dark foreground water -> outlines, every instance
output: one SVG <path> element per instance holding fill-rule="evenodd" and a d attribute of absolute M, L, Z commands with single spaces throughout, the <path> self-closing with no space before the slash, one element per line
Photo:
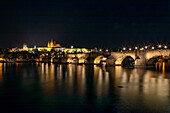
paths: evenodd
<path fill-rule="evenodd" d="M 31 112 L 35 113 L 40 112 L 95 112 L 138 112 L 170 112 L 170 72 L 166 70 L 169 68 L 165 65 L 157 66 L 157 72 L 154 68 L 153 70 L 147 69 L 125 69 L 119 66 L 115 67 L 111 67 L 105 68 L 95 66 L 75 65 L 70 64 L 66 65 L 62 65 L 43 63 L 37 64 L 25 63 L 16 63 L 12 64 L 0 63 L 0 112 Z"/>

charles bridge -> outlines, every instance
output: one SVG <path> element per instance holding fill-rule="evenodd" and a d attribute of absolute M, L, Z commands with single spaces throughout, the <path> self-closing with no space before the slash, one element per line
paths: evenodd
<path fill-rule="evenodd" d="M 62 63 L 66 63 L 81 64 L 85 63 L 96 64 L 102 64 L 100 63 L 105 62 L 107 66 L 112 66 L 123 65 L 123 62 L 127 59 L 129 59 L 134 62 L 134 65 L 138 66 L 151 65 L 156 61 L 154 60 L 165 61 L 163 60 L 169 61 L 170 59 L 170 49 L 153 49 L 155 50 L 149 49 L 151 50 L 147 49 L 149 50 L 138 50 L 130 51 L 112 52 L 99 52 L 83 53 L 71 54 L 67 54 L 66 57 L 61 58 L 60 61 Z M 54 59 L 53 62 L 57 62 L 59 61 Z"/>

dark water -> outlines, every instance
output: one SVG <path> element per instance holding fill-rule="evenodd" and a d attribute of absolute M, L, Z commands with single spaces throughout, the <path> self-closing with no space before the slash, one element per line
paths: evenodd
<path fill-rule="evenodd" d="M 166 70 L 169 68 L 164 64 L 160 66 L 157 66 L 158 70 L 140 69 L 125 69 L 119 66 L 115 67 L 109 67 L 107 68 L 94 66 L 92 65 L 88 66 L 82 65 L 74 65 L 70 64 L 68 65 L 46 64 L 42 63 L 38 64 L 24 63 L 5 64 L 0 63 L 0 103 L 1 101 L 0 110 L 2 112 L 31 112 L 35 113 L 40 112 L 106 112 L 163 112 L 170 112 L 170 72 Z"/>

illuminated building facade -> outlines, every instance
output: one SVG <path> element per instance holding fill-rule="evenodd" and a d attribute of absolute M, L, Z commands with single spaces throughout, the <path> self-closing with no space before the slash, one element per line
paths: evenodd
<path fill-rule="evenodd" d="M 55 52 L 59 52 L 70 53 L 90 53 L 91 51 L 90 49 L 82 48 L 73 48 L 73 46 L 70 47 L 72 48 L 67 48 L 63 47 L 59 44 L 56 44 L 56 42 L 52 40 L 48 42 L 47 47 L 36 47 L 35 44 L 33 48 L 28 48 L 26 44 L 25 45 L 24 43 L 22 48 L 19 48 L 15 47 L 17 48 L 13 48 L 9 51 L 11 52 L 15 52 L 28 51 L 30 53 L 34 53 L 35 50 L 38 50 L 40 52 L 53 52 L 51 51 Z"/>
<path fill-rule="evenodd" d="M 28 48 L 26 44 L 23 44 L 23 48 L 22 51 L 28 51 Z"/>
<path fill-rule="evenodd" d="M 49 41 L 47 47 L 36 47 L 35 49 L 35 45 L 34 48 L 28 48 L 28 50 L 32 50 L 30 51 L 37 49 L 38 51 L 43 52 L 49 52 L 53 50 L 57 52 L 58 50 L 58 52 L 63 51 L 64 51 L 64 50 L 63 46 L 62 48 L 60 44 L 56 44 L 56 42 L 52 40 L 51 41 L 50 43 Z"/>

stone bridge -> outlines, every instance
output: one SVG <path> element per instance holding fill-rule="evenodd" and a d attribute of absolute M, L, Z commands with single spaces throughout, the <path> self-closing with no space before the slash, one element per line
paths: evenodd
<path fill-rule="evenodd" d="M 138 50 L 126 52 L 111 52 L 111 56 L 108 57 L 107 61 L 107 65 L 122 65 L 122 62 L 128 57 L 134 60 L 136 62 L 134 62 L 136 66 L 138 65 L 142 65 L 153 64 L 154 59 L 159 58 L 157 57 L 162 57 L 166 59 L 169 59 L 170 57 L 170 49 L 159 49 L 155 50 Z"/>
<path fill-rule="evenodd" d="M 77 63 L 75 64 L 79 63 L 80 64 L 85 63 L 96 64 L 100 64 L 100 63 L 103 59 L 106 60 L 107 58 L 108 57 L 112 54 L 108 52 L 95 52 L 97 53 L 93 52 L 95 53 L 83 53 L 71 54 L 67 54 L 66 59 L 67 57 L 67 63 Z"/>
<path fill-rule="evenodd" d="M 72 63 L 81 64 L 85 63 L 96 64 L 100 64 L 102 62 L 106 62 L 106 65 L 111 66 L 122 65 L 123 61 L 124 61 L 128 58 L 130 58 L 134 61 L 135 65 L 142 65 L 153 64 L 154 59 L 155 59 L 161 56 L 161 57 L 165 57 L 169 59 L 170 57 L 170 49 L 158 49 L 156 50 L 137 50 L 133 51 L 117 52 L 104 52 L 90 53 L 86 53 L 68 54 L 66 55 L 65 59 L 66 60 L 62 59 L 65 63 Z"/>

